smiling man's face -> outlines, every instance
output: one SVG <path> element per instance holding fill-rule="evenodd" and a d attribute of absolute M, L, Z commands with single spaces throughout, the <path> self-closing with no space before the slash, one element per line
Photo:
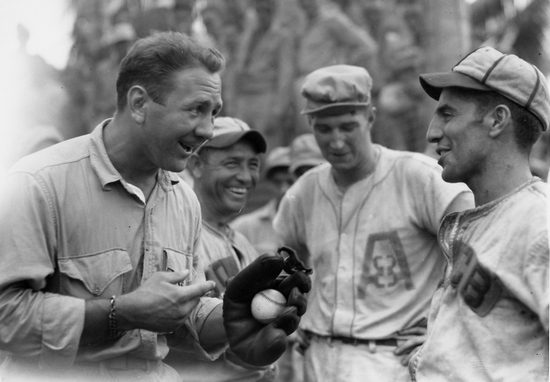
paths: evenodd
<path fill-rule="evenodd" d="M 201 149 L 209 151 L 201 154 L 202 162 L 195 172 L 195 186 L 198 192 L 201 203 L 204 206 L 221 220 L 238 213 L 245 205 L 250 193 L 256 186 L 260 177 L 260 156 L 247 140 L 243 139 L 224 149 L 207 148 Z"/>
<path fill-rule="evenodd" d="M 467 184 L 484 172 L 486 155 L 489 144 L 485 117 L 477 115 L 477 106 L 474 102 L 468 101 L 454 93 L 451 87 L 442 91 L 435 114 L 430 124 L 427 134 L 427 141 L 436 144 L 436 151 L 440 157 L 438 162 L 443 168 L 442 178 L 448 182 L 463 182 Z"/>

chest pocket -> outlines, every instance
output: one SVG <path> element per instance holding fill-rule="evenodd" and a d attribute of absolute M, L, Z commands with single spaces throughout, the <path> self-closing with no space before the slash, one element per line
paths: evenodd
<path fill-rule="evenodd" d="M 193 257 L 190 253 L 182 252 L 167 248 L 162 249 L 165 257 L 166 265 L 165 269 L 168 271 L 177 272 L 183 272 L 185 269 L 190 271 L 189 277 L 177 285 L 183 286 L 190 285 L 196 277 L 197 272 L 193 265 Z"/>
<path fill-rule="evenodd" d="M 126 250 L 119 249 L 115 249 L 95 254 L 86 255 L 68 258 L 58 259 L 59 270 L 60 274 L 59 285 L 60 293 L 82 298 L 117 295 L 123 293 L 123 279 L 122 275 L 132 269 L 130 258 Z"/>

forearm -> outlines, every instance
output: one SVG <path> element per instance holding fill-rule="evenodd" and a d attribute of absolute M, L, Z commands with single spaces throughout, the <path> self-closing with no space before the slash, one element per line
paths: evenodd
<path fill-rule="evenodd" d="M 201 346 L 207 351 L 211 349 L 216 349 L 223 346 L 228 342 L 223 323 L 223 304 L 219 304 L 208 316 L 198 334 Z"/>
<path fill-rule="evenodd" d="M 0 341 L 2 348 L 22 357 L 37 357 L 50 364 L 71 364 L 77 352 L 84 321 L 84 300 L 48 293 L 36 292 L 21 285 L 13 285 L 0 292 Z"/>

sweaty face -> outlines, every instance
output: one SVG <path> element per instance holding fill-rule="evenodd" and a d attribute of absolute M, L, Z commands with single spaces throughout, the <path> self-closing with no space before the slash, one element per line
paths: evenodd
<path fill-rule="evenodd" d="M 364 166 L 367 161 L 367 153 L 371 150 L 370 139 L 370 134 L 372 109 L 365 111 L 358 108 L 355 112 L 332 116 L 313 116 L 311 122 L 316 140 L 323 155 L 332 166 L 335 171 L 341 171 L 345 172 L 354 171 L 358 171 Z"/>
<path fill-rule="evenodd" d="M 479 120 L 476 114 L 477 106 L 472 102 L 466 101 L 454 95 L 451 89 L 444 89 L 441 94 L 438 105 L 427 134 L 427 141 L 436 144 L 436 151 L 440 156 L 438 163 L 443 167 L 442 178 L 448 182 L 463 182 L 467 184 L 473 179 L 483 173 L 485 154 L 487 148 L 486 131 L 483 127 L 484 122 Z"/>
<path fill-rule="evenodd" d="M 184 169 L 188 158 L 197 147 L 212 136 L 213 120 L 218 113 L 222 106 L 221 93 L 221 81 L 218 74 L 213 74 L 202 68 L 188 68 L 174 74 L 173 81 L 174 90 L 165 97 L 161 104 L 154 102 L 148 95 L 146 99 L 146 113 L 141 132 L 141 138 L 145 153 L 152 165 L 174 172 L 179 172 Z"/>
<path fill-rule="evenodd" d="M 238 213 L 246 203 L 250 192 L 256 187 L 260 176 L 260 157 L 249 142 L 242 140 L 225 149 L 212 149 L 208 148 L 209 152 L 204 157 L 204 162 L 201 168 L 200 177 L 195 180 L 197 186 L 200 190 L 201 196 L 201 204 L 208 206 L 207 208 L 222 219 Z"/>

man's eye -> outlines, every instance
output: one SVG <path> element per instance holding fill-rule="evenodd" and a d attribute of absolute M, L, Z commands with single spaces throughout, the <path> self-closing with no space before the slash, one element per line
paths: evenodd
<path fill-rule="evenodd" d="M 193 116 L 197 116 L 200 115 L 201 111 L 200 108 L 196 107 L 197 108 L 193 108 L 189 109 L 189 113 Z"/>

